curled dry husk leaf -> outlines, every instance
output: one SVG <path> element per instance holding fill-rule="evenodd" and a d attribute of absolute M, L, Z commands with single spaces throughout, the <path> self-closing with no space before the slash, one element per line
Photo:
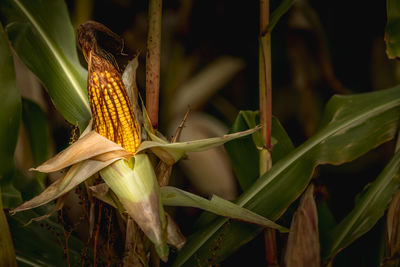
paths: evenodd
<path fill-rule="evenodd" d="M 58 211 L 62 209 L 64 206 L 64 205 L 66 198 L 67 195 L 62 195 L 64 196 L 59 197 L 56 202 L 53 208 L 50 213 L 46 214 L 45 215 L 34 218 L 33 218 L 27 223 L 24 225 L 28 225 L 34 221 L 39 221 L 44 220 L 48 218 Z"/>
<path fill-rule="evenodd" d="M 122 80 L 133 108 L 134 114 L 139 123 L 142 124 L 143 122 L 143 115 L 138 102 L 139 97 L 138 90 L 136 82 L 136 72 L 139 65 L 138 59 L 139 55 L 139 52 L 133 59 L 129 61 L 122 75 Z"/>
<path fill-rule="evenodd" d="M 183 247 L 186 241 L 185 237 L 181 232 L 179 227 L 173 219 L 168 213 L 165 213 L 167 220 L 167 243 L 173 246 L 179 250 Z"/>
<path fill-rule="evenodd" d="M 313 195 L 314 188 L 311 184 L 301 199 L 298 209 L 294 215 L 292 221 L 288 238 L 285 256 L 284 257 L 285 267 L 321 267 L 319 238 L 318 227 L 318 218 L 316 206 Z"/>
<path fill-rule="evenodd" d="M 110 194 L 110 191 L 108 186 L 106 183 L 102 183 L 97 185 L 91 186 L 89 188 L 92 192 L 93 196 L 104 202 L 113 207 L 117 209 L 118 209 L 118 206 L 114 201 Z"/>
<path fill-rule="evenodd" d="M 65 194 L 79 184 L 110 164 L 119 159 L 117 158 L 108 161 L 86 160 L 72 166 L 64 177 L 58 180 L 53 183 L 48 187 L 40 194 L 32 199 L 24 203 L 18 207 L 10 211 L 11 214 L 14 214 L 18 212 L 38 207 L 47 203 Z"/>
<path fill-rule="evenodd" d="M 12 215 L 18 212 L 34 208 L 45 204 L 55 199 L 64 195 L 76 186 L 112 163 L 120 159 L 127 159 L 132 155 L 117 144 L 98 134 L 94 131 L 90 131 L 91 123 L 83 133 L 80 139 L 63 151 L 33 170 L 44 172 L 51 172 L 59 170 L 69 166 L 73 165 L 68 171 L 64 177 L 56 181 L 44 190 L 42 193 L 18 207 L 10 211 Z"/>
<path fill-rule="evenodd" d="M 138 90 L 136 82 L 136 72 L 139 65 L 138 58 L 139 54 L 137 54 L 133 59 L 129 61 L 122 75 L 122 80 L 125 87 L 130 100 L 132 105 L 134 106 L 138 106 L 137 100 L 138 98 Z"/>
<path fill-rule="evenodd" d="M 94 158 L 99 161 L 106 161 L 112 158 L 125 158 L 129 157 L 130 153 L 117 144 L 111 141 L 94 131 L 91 131 L 78 140 L 70 146 L 61 152 L 38 167 L 30 170 L 33 170 L 47 173 L 56 171 L 88 159 Z M 106 153 L 113 152 L 110 154 Z"/>

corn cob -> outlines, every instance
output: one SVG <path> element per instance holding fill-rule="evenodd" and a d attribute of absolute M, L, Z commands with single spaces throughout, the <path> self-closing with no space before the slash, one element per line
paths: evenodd
<path fill-rule="evenodd" d="M 78 27 L 78 41 L 88 65 L 88 88 L 89 100 L 94 121 L 94 128 L 99 134 L 120 145 L 133 155 L 140 143 L 140 129 L 127 93 L 122 81 L 118 66 L 112 53 L 121 53 L 123 46 L 123 40 L 116 34 L 102 24 L 92 21 L 88 21 Z M 100 41 L 109 52 L 99 46 L 98 41 Z"/>
<path fill-rule="evenodd" d="M 140 142 L 140 129 L 137 122 L 125 88 L 121 80 L 121 76 L 118 70 L 107 60 L 102 57 L 97 55 L 91 50 L 88 58 L 89 68 L 88 87 L 89 99 L 94 121 L 94 128 L 98 133 L 120 145 L 130 153 L 134 154 Z"/>

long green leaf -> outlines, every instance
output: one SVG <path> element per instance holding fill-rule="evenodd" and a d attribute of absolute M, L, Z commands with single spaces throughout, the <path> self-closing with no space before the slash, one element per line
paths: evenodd
<path fill-rule="evenodd" d="M 161 195 L 163 204 L 169 206 L 177 206 L 194 207 L 198 208 L 223 216 L 247 222 L 252 223 L 271 228 L 276 229 L 282 232 L 286 232 L 289 230 L 265 218 L 246 209 L 244 209 L 229 201 L 219 197 L 215 195 L 212 196 L 211 201 L 204 198 L 183 190 L 174 187 L 166 186 L 160 188 Z"/>
<path fill-rule="evenodd" d="M 0 23 L 0 66 L 2 66 L 2 70 L 0 72 L 0 93 L 3 102 L 0 111 L 0 261 L 3 266 L 16 266 L 14 249 L 8 225 L 3 208 L 3 201 L 2 201 L 5 184 L 6 181 L 10 185 L 9 179 L 12 174 L 14 165 L 13 158 L 15 148 L 18 134 L 19 125 L 21 114 L 21 100 L 16 85 L 14 68 L 12 56 L 2 25 Z M 7 196 L 7 203 L 9 198 Z"/>
<path fill-rule="evenodd" d="M 253 136 L 247 136 L 239 140 L 234 140 L 226 143 L 225 147 L 232 161 L 232 165 L 238 181 L 240 186 L 243 191 L 249 188 L 259 176 L 259 151 L 257 147 L 253 141 Z M 253 119 L 255 125 L 256 124 L 255 119 L 259 112 L 244 111 L 240 111 L 231 128 L 230 133 L 241 131 L 248 129 L 252 127 L 246 119 L 247 118 Z"/>
<path fill-rule="evenodd" d="M 71 123 L 79 126 L 82 129 L 86 126 L 90 118 L 90 110 L 86 88 L 86 82 L 87 72 L 80 64 L 77 55 L 75 38 L 73 29 L 68 16 L 67 8 L 64 2 L 60 0 L 45 1 L 37 0 L 3 0 L 0 6 L 0 19 L 5 27 L 12 45 L 19 56 L 29 68 L 44 84 L 56 107 L 67 120 Z"/>
<path fill-rule="evenodd" d="M 0 73 L 0 93 L 2 100 L 2 104 L 0 108 L 0 180 L 3 179 L 13 171 L 14 162 L 13 157 L 18 135 L 19 125 L 21 118 L 21 98 L 16 86 L 14 66 L 11 52 L 8 43 L 1 25 L 0 26 L 0 66 L 2 66 Z"/>
<path fill-rule="evenodd" d="M 393 195 L 398 189 L 400 186 L 400 152 L 397 152 L 393 158 L 374 182 L 369 186 L 367 191 L 363 193 L 361 197 L 357 202 L 355 207 L 330 233 L 330 238 L 326 244 L 325 257 L 328 259 L 332 258 L 342 249 L 347 246 L 359 237 L 371 229 L 375 225 L 379 218 L 383 216 L 386 209 Z"/>
<path fill-rule="evenodd" d="M 387 56 L 391 59 L 400 58 L 400 2 L 397 0 L 387 0 L 387 23 L 385 31 L 385 35 L 386 49 Z"/>
<path fill-rule="evenodd" d="M 2 204 L 4 209 L 14 208 L 22 203 L 22 195 L 20 191 L 16 189 L 13 183 L 13 181 L 10 181 L 6 183 L 0 183 L 0 194 L 2 198 Z"/>
<path fill-rule="evenodd" d="M 33 102 L 28 99 L 23 99 L 22 103 L 23 109 L 22 118 L 27 131 L 35 167 L 39 165 L 48 159 L 49 153 L 48 144 L 50 137 L 49 129 L 45 113 L 41 110 L 40 106 Z"/>
<path fill-rule="evenodd" d="M 32 152 L 34 166 L 37 166 L 42 163 L 48 158 L 49 154 L 49 146 L 50 134 L 45 113 L 41 110 L 40 106 L 33 102 L 27 99 L 23 99 L 22 104 L 23 109 L 22 116 L 23 122 L 28 135 L 30 147 Z M 40 184 L 44 185 L 44 180 L 46 175 L 42 173 L 35 173 L 35 177 Z"/>
<path fill-rule="evenodd" d="M 249 129 L 245 131 L 229 134 L 219 137 L 208 138 L 199 140 L 190 141 L 182 142 L 168 143 L 148 132 L 149 137 L 157 141 L 146 141 L 142 142 L 137 151 L 137 153 L 145 150 L 150 149 L 162 160 L 167 163 L 171 165 L 177 162 L 181 158 L 185 155 L 185 152 L 197 152 L 206 150 L 223 144 L 232 140 L 240 138 L 251 134 L 259 130 L 261 127 L 254 127 L 256 128 Z"/>
<path fill-rule="evenodd" d="M 382 143 L 392 139 L 398 126 L 398 120 L 400 113 L 400 85 L 393 88 L 376 92 L 357 95 L 341 96 L 334 96 L 328 103 L 321 129 L 315 135 L 289 154 L 276 163 L 271 170 L 259 179 L 238 199 L 237 204 L 273 220 L 278 219 L 294 200 L 303 192 L 310 180 L 315 167 L 321 164 L 341 164 L 355 159 Z M 186 264 L 190 267 L 199 262 L 203 262 L 211 257 L 217 262 L 227 257 L 242 245 L 249 241 L 259 233 L 261 229 L 234 221 L 225 226 L 227 219 L 219 219 L 207 228 L 200 230 L 188 239 L 188 243 L 177 256 L 175 266 Z M 214 248 L 218 242 L 219 250 Z M 210 253 L 216 253 L 213 257 Z M 221 242 L 221 233 L 223 237 Z"/>

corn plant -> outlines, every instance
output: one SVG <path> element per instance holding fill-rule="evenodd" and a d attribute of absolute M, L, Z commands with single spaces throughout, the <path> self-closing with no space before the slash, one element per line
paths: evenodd
<path fill-rule="evenodd" d="M 66 4 L 61 0 L 47 1 L 5 0 L 0 6 L 0 59 L 1 63 L 0 84 L 3 100 L 0 116 L 0 163 L 0 262 L 5 266 L 76 266 L 80 265 L 153 266 L 163 265 L 182 266 L 205 266 L 216 265 L 231 257 L 246 244 L 264 234 L 266 262 L 270 266 L 333 266 L 339 253 L 372 229 L 384 217 L 386 221 L 385 240 L 377 265 L 397 267 L 399 248 L 397 244 L 400 158 L 397 140 L 389 159 L 379 175 L 358 195 L 355 205 L 344 218 L 325 227 L 330 211 L 315 202 L 316 187 L 312 180 L 319 165 L 340 165 L 353 161 L 398 135 L 400 108 L 400 86 L 368 93 L 334 95 L 326 104 L 319 127 L 305 142 L 295 147 L 278 118 L 272 116 L 271 37 L 282 16 L 304 6 L 304 1 L 283 0 L 271 13 L 268 0 L 260 0 L 259 59 L 259 111 L 239 110 L 228 134 L 218 137 L 178 142 L 187 118 L 186 114 L 172 139 L 167 138 L 158 129 L 166 115 L 159 118 L 160 62 L 162 0 L 149 0 L 145 95 L 143 101 L 136 80 L 139 57 L 125 54 L 123 38 L 101 23 L 90 20 L 74 28 L 71 23 Z M 185 190 L 170 181 L 172 169 L 178 161 L 190 158 L 187 153 L 204 151 L 222 145 L 228 152 L 241 194 L 233 202 L 213 194 L 211 200 Z M 55 108 L 69 124 L 73 135 L 71 144 L 52 157 L 49 151 L 49 126 L 44 112 L 38 104 L 21 96 L 18 89 L 14 67 L 20 61 L 40 80 Z M 387 0 L 386 52 L 389 58 L 399 58 L 398 29 L 400 8 L 396 1 Z M 185 239 L 171 209 L 167 207 L 190 207 L 204 210 Z M 28 136 L 32 158 L 30 174 L 16 166 L 14 155 L 18 133 L 26 131 Z M 67 206 L 74 192 L 79 198 L 80 216 L 73 215 Z M 122 55 L 130 60 L 124 65 L 117 60 Z M 56 173 L 59 177 L 50 183 L 51 173 Z M 337 91 L 349 92 L 336 83 Z M 277 247 L 277 239 L 283 241 L 283 245 Z"/>

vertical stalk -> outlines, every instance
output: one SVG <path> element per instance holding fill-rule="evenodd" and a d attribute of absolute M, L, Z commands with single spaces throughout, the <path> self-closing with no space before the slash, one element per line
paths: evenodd
<path fill-rule="evenodd" d="M 260 0 L 260 40 L 259 63 L 259 82 L 260 86 L 259 90 L 260 96 L 259 94 L 260 116 L 260 120 L 264 127 L 262 129 L 262 135 L 265 142 L 266 147 L 269 151 L 271 148 L 271 117 L 272 119 L 271 99 L 271 36 L 269 31 L 265 31 L 268 25 L 269 19 L 269 0 Z"/>
<path fill-rule="evenodd" d="M 271 36 L 270 31 L 266 31 L 269 23 L 269 15 L 270 11 L 269 6 L 269 0 L 260 0 L 260 22 L 259 67 L 259 98 L 260 122 L 263 126 L 261 131 L 265 146 L 260 152 L 260 175 L 262 175 L 268 171 L 272 166 L 272 161 L 270 152 L 272 148 L 271 143 L 271 132 L 272 110 L 272 104 L 271 97 L 272 99 L 271 72 Z M 266 256 L 266 262 L 268 266 L 278 266 L 276 239 L 276 234 L 275 230 L 267 228 L 264 233 Z"/>
<path fill-rule="evenodd" d="M 279 266 L 277 257 L 278 253 L 276 243 L 276 232 L 274 229 L 268 228 L 264 231 L 264 237 L 266 252 L 266 260 L 267 266 L 274 267 L 275 267 Z"/>
<path fill-rule="evenodd" d="M 259 100 L 260 122 L 263 127 L 261 133 L 266 147 L 260 151 L 260 176 L 265 173 L 271 168 L 272 164 L 270 152 L 272 148 L 271 145 L 271 131 L 272 109 L 272 104 L 271 97 L 272 99 L 271 74 L 271 36 L 269 31 L 266 31 L 269 21 L 269 0 L 260 0 L 260 28 L 259 51 Z"/>
<path fill-rule="evenodd" d="M 162 8 L 162 0 L 149 0 L 148 27 L 147 45 L 146 60 L 146 107 L 151 122 L 153 126 L 156 130 L 158 127 L 159 95 L 160 73 L 160 59 L 161 37 L 161 30 Z"/>

